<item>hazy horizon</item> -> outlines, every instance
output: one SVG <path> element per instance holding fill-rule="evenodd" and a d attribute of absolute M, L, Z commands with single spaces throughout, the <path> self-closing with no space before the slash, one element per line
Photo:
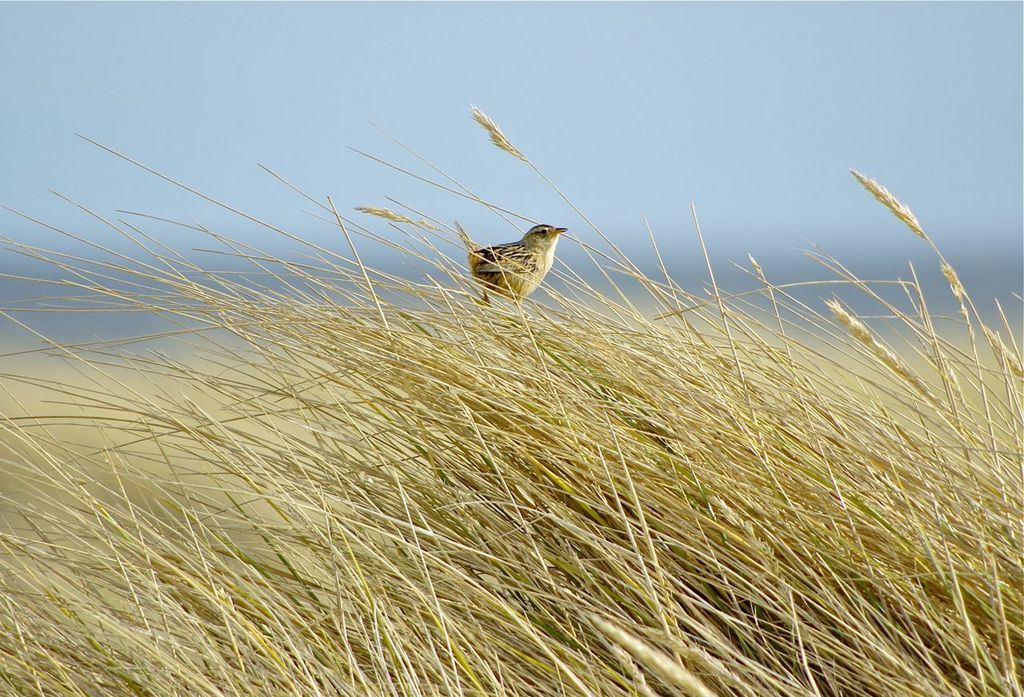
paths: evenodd
<path fill-rule="evenodd" d="M 1024 285 L 1022 4 L 997 3 L 316 3 L 310 4 L 0 3 L 0 77 L 7 99 L 0 121 L 0 203 L 98 244 L 124 248 L 107 226 L 47 192 L 51 188 L 114 221 L 124 209 L 200 224 L 285 256 L 303 253 L 296 245 L 163 181 L 75 136 L 79 132 L 241 210 L 344 254 L 348 248 L 336 232 L 307 214 L 312 206 L 257 166 L 262 163 L 322 201 L 329 194 L 342 213 L 397 241 L 386 223 L 353 212 L 360 205 L 393 206 L 388 196 L 446 222 L 459 219 L 482 244 L 508 241 L 519 232 L 483 207 L 382 166 L 349 149 L 356 148 L 438 181 L 440 176 L 373 127 L 375 123 L 484 198 L 530 218 L 568 226 L 587 243 L 601 246 L 581 217 L 525 165 L 494 148 L 468 114 L 471 103 L 483 108 L 610 238 L 632 255 L 646 256 L 648 220 L 671 272 L 691 290 L 705 279 L 688 206 L 695 203 L 712 258 L 728 288 L 730 259 L 744 264 L 748 251 L 783 278 L 820 279 L 798 250 L 819 246 L 869 276 L 907 275 L 908 261 L 947 300 L 932 252 L 851 178 L 851 166 L 878 180 L 912 209 L 981 303 L 1000 296 L 1010 312 Z M 0 210 L 0 236 L 76 254 L 95 254 L 86 246 Z M 161 242 L 183 252 L 210 242 L 181 228 L 135 219 Z M 40 269 L 3 250 L 0 273 L 39 273 Z M 5 306 L 34 290 L 0 281 Z M 364 256 L 401 270 L 401 262 L 361 245 Z M 566 243 L 558 253 L 563 263 L 579 264 L 583 256 Z"/>

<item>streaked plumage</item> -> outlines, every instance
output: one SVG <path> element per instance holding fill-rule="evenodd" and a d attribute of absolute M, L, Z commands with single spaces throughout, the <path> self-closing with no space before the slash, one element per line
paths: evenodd
<path fill-rule="evenodd" d="M 484 287 L 483 300 L 489 302 L 487 291 L 491 290 L 505 297 L 518 301 L 523 299 L 538 287 L 553 264 L 555 250 L 559 236 L 567 230 L 547 225 L 537 225 L 529 230 L 520 241 L 477 249 L 470 252 L 468 258 L 471 276 Z"/>

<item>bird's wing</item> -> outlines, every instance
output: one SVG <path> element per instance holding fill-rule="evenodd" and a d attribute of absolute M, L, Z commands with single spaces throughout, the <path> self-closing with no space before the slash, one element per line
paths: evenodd
<path fill-rule="evenodd" d="M 528 273 L 537 269 L 537 263 L 534 255 L 527 254 L 521 245 L 516 243 L 498 245 L 475 250 L 472 254 L 475 259 L 474 271 L 481 274 L 494 273 Z"/>

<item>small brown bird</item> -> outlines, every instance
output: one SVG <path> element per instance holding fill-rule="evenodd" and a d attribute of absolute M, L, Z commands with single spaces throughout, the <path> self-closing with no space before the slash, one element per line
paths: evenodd
<path fill-rule="evenodd" d="M 568 229 L 543 224 L 530 228 L 520 241 L 476 249 L 469 252 L 468 259 L 469 269 L 474 279 L 483 286 L 483 301 L 489 304 L 488 289 L 515 301 L 521 301 L 539 286 L 552 265 L 558 238 Z"/>

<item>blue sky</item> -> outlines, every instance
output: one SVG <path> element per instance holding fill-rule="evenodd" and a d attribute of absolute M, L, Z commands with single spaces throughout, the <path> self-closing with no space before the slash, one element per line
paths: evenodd
<path fill-rule="evenodd" d="M 929 259 L 928 251 L 856 185 L 847 170 L 852 166 L 876 178 L 906 202 L 967 278 L 997 275 L 1019 291 L 1022 239 L 1022 3 L 630 3 L 0 4 L 0 202 L 106 243 L 111 233 L 46 192 L 53 188 L 109 216 L 119 207 L 202 223 L 268 244 L 255 229 L 76 138 L 82 132 L 222 200 L 305 236 L 328 234 L 302 211 L 310 207 L 256 167 L 263 162 L 319 198 L 329 194 L 343 211 L 394 196 L 443 219 L 463 221 L 481 242 L 498 242 L 516 235 L 488 211 L 416 183 L 354 154 L 351 145 L 422 172 L 427 171 L 369 125 L 375 122 L 487 198 L 539 220 L 582 229 L 582 221 L 523 165 L 493 148 L 467 114 L 470 103 L 479 105 L 614 239 L 627 247 L 645 236 L 643 216 L 680 264 L 696 253 L 688 206 L 695 201 L 711 249 L 727 258 L 800 256 L 798 250 L 817 243 L 845 259 L 902 264 L 909 258 Z M 2 210 L 0 236 L 60 242 Z M 187 246 L 195 242 L 174 229 L 152 229 Z"/>

